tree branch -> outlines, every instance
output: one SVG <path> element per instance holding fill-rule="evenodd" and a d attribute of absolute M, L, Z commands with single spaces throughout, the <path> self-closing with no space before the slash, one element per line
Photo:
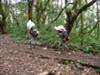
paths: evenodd
<path fill-rule="evenodd" d="M 91 1 L 83 6 L 83 7 L 78 10 L 77 15 L 77 16 L 84 11 L 89 7 L 94 4 L 97 0 L 93 0 Z"/>
<path fill-rule="evenodd" d="M 90 31 L 88 31 L 89 34 L 92 33 L 95 28 L 96 28 L 100 21 L 98 20 Z"/>
<path fill-rule="evenodd" d="M 67 17 L 68 17 L 65 25 L 66 25 L 66 29 L 68 32 L 69 35 L 73 27 L 74 22 L 80 14 L 84 11 L 89 7 L 94 4 L 97 0 L 93 0 L 91 1 L 90 2 L 86 4 L 82 7 L 76 12 L 75 13 L 74 15 L 70 15 L 70 17 L 67 11 L 66 13 Z M 71 12 L 71 14 L 72 14 L 72 13 Z M 69 20 L 68 21 L 68 19 L 69 19 Z"/>
<path fill-rule="evenodd" d="M 66 10 L 66 8 L 69 4 L 73 4 L 74 3 L 70 3 L 68 4 L 66 4 L 61 10 L 55 19 L 51 21 L 51 23 L 55 22 L 60 16 L 64 10 L 65 8 Z"/>

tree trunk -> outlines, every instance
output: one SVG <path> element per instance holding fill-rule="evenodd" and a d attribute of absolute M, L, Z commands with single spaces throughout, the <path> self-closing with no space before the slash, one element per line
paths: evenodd
<path fill-rule="evenodd" d="M 40 28 L 41 22 L 41 4 L 39 0 L 37 0 L 36 5 L 36 23 L 39 28 Z"/>
<path fill-rule="evenodd" d="M 34 1 L 35 0 L 28 0 L 28 20 L 32 20 L 32 9 Z"/>
<path fill-rule="evenodd" d="M 40 26 L 45 24 L 46 16 L 45 11 L 46 13 L 47 5 L 48 5 L 50 0 L 45 1 L 39 0 L 37 0 L 36 3 L 36 16 L 37 26 L 40 27 L 42 27 Z M 44 6 L 43 4 L 44 1 Z"/>
<path fill-rule="evenodd" d="M 83 27 L 84 26 L 83 19 L 83 14 L 82 12 L 80 16 L 81 18 L 81 22 L 80 35 L 80 44 L 81 42 L 80 46 L 83 47 L 84 38 L 84 34 Z"/>
<path fill-rule="evenodd" d="M 5 24 L 6 26 L 5 21 L 5 19 L 2 19 L 4 20 L 0 22 L 0 30 L 2 34 L 6 34 L 6 29 Z"/>
<path fill-rule="evenodd" d="M 2 34 L 6 34 L 6 32 L 3 26 L 0 27 L 1 30 L 0 30 Z"/>
<path fill-rule="evenodd" d="M 3 10 L 1 10 L 1 3 L 0 1 L 0 10 L 1 12 L 0 13 L 1 17 L 0 22 L 0 32 L 3 34 L 7 33 L 6 32 L 5 25 L 6 25 L 5 21 L 6 23 L 6 18 L 3 12 Z"/>
<path fill-rule="evenodd" d="M 100 24 L 99 26 L 100 20 L 100 19 L 99 15 L 100 17 L 99 12 L 99 5 L 100 4 L 96 3 L 97 11 L 96 9 L 97 12 L 96 13 L 98 25 L 97 23 L 97 41 L 99 39 L 100 35 L 99 36 L 100 32 Z"/>
<path fill-rule="evenodd" d="M 78 10 L 74 12 L 76 14 L 72 14 L 74 13 L 71 11 L 67 11 L 66 9 L 66 13 L 65 11 L 67 18 L 66 17 L 66 22 L 65 26 L 69 36 L 69 34 L 70 34 L 73 27 L 73 25 L 78 16 L 89 7 L 94 4 L 97 0 L 94 0 L 90 1 L 90 2 L 86 4 Z M 67 0 L 65 0 L 65 4 L 67 4 Z"/>

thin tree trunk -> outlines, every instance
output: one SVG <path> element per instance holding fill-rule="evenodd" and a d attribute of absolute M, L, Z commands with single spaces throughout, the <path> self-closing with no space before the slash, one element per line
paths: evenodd
<path fill-rule="evenodd" d="M 43 1 L 39 0 L 37 0 L 36 5 L 36 16 L 37 26 L 40 27 L 42 27 L 40 26 L 45 24 L 46 16 L 48 14 L 45 14 L 47 8 L 47 4 L 48 5 L 50 0 L 45 1 L 45 4 L 43 6 Z"/>
<path fill-rule="evenodd" d="M 32 20 L 32 9 L 34 1 L 35 0 L 28 0 L 28 20 Z"/>
<path fill-rule="evenodd" d="M 3 18 L 2 22 L 0 24 L 0 30 L 2 34 L 6 34 L 6 26 L 5 28 L 6 23 L 4 22 L 6 22 L 4 18 Z"/>
<path fill-rule="evenodd" d="M 41 21 L 41 2 L 40 4 L 39 0 L 37 0 L 36 3 L 36 22 L 38 27 L 40 27 Z"/>
<path fill-rule="evenodd" d="M 1 17 L 0 26 L 0 30 L 2 34 L 5 34 L 6 32 L 6 13 L 4 13 L 4 10 L 6 10 L 1 8 L 3 8 L 2 3 L 2 1 L 0 0 L 0 14 L 2 18 Z"/>
<path fill-rule="evenodd" d="M 80 41 L 81 45 L 80 43 L 81 47 L 83 47 L 84 42 L 83 44 L 84 40 L 84 36 L 83 25 L 84 27 L 83 18 L 83 14 L 82 12 L 80 16 L 81 20 L 81 24 L 80 33 Z"/>
<path fill-rule="evenodd" d="M 97 39 L 98 41 L 100 34 L 99 36 L 100 32 L 100 27 L 99 29 L 100 24 L 99 26 L 100 20 L 99 22 L 100 18 L 99 13 L 99 7 L 97 2 L 96 4 L 97 8 L 97 12 L 96 12 L 98 24 L 97 25 Z"/>

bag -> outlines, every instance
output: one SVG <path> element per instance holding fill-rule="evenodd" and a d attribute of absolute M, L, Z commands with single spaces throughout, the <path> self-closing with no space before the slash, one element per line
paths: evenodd
<path fill-rule="evenodd" d="M 30 30 L 30 34 L 33 36 L 31 37 L 37 37 L 38 35 L 37 31 L 32 30 L 31 32 Z"/>

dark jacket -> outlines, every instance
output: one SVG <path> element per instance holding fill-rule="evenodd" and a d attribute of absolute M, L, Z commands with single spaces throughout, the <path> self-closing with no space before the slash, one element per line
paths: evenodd
<path fill-rule="evenodd" d="M 68 35 L 67 31 L 58 31 L 60 37 L 64 43 L 68 41 L 69 39 L 68 40 Z"/>
<path fill-rule="evenodd" d="M 31 28 L 30 33 L 34 39 L 35 38 L 39 35 L 38 34 L 36 28 Z"/>

